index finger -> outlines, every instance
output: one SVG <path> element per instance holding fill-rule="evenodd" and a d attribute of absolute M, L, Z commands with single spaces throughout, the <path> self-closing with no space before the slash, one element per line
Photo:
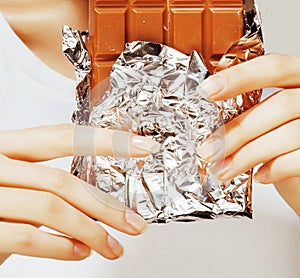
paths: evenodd
<path fill-rule="evenodd" d="M 0 131 L 0 153 L 8 157 L 15 159 L 33 162 L 43 161 L 66 156 L 94 156 L 99 155 L 121 157 L 144 157 L 156 151 L 160 148 L 160 144 L 148 138 L 141 136 L 133 135 L 128 132 L 117 130 L 112 130 L 94 127 L 81 126 L 70 124 L 61 124 L 63 125 L 50 126 L 19 130 L 5 131 Z"/>
<path fill-rule="evenodd" d="M 146 223 L 142 218 L 113 197 L 107 194 L 103 191 L 62 170 L 48 167 L 47 166 L 9 159 L 0 155 L 0 179 L 1 183 L 0 190 L 2 188 L 25 189 L 37 192 L 52 193 L 56 196 L 65 201 L 77 210 L 114 228 L 131 235 L 136 235 L 142 233 L 146 227 Z"/>
<path fill-rule="evenodd" d="M 258 89 L 269 87 L 295 88 L 300 86 L 300 57 L 280 54 L 270 54 L 258 57 L 246 62 L 221 71 L 209 77 L 203 82 L 202 82 L 198 88 L 213 98 L 213 100 L 224 100 L 238 95 L 247 92 Z"/>

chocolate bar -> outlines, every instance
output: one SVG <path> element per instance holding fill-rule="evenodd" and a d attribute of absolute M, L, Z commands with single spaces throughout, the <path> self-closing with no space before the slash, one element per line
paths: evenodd
<path fill-rule="evenodd" d="M 263 48 L 260 16 L 254 0 L 245 0 L 243 10 L 243 36 L 230 45 L 215 68 L 214 60 L 217 56 L 210 56 L 203 61 L 196 50 L 189 56 L 165 45 L 144 41 L 126 42 L 125 50 L 117 57 L 111 72 L 110 78 L 99 84 L 96 89 L 91 89 L 89 80 L 91 62 L 84 43 L 85 34 L 65 26 L 63 33 L 63 52 L 75 67 L 77 80 L 77 107 L 72 120 L 76 124 L 123 130 L 148 137 L 162 144 L 161 150 L 148 157 L 143 161 L 131 159 L 125 161 L 117 158 L 97 156 L 89 157 L 75 157 L 72 166 L 72 173 L 82 179 L 108 193 L 138 212 L 149 222 L 188 221 L 204 217 L 213 218 L 220 215 L 237 215 L 252 216 L 252 170 L 245 173 L 225 183 L 219 182 L 214 175 L 210 175 L 210 165 L 197 156 L 196 146 L 216 129 L 259 102 L 262 90 L 245 93 L 226 101 L 210 102 L 202 93 L 197 91 L 198 86 L 208 74 L 207 68 L 203 62 L 212 61 L 208 65 L 214 68 L 210 74 L 264 54 Z M 93 58 L 93 63 L 102 62 L 99 55 Z M 103 68 L 98 67 L 98 73 L 103 74 Z M 91 75 L 95 77 L 96 71 Z M 226 36 L 220 33 L 220 37 Z M 114 56 L 103 56 L 107 58 Z"/>
<path fill-rule="evenodd" d="M 244 32 L 244 0 L 90 0 L 89 8 L 90 10 L 89 22 L 90 42 L 89 48 L 92 60 L 92 76 L 91 87 L 94 87 L 110 75 L 111 68 L 115 61 L 124 49 L 126 43 L 138 40 L 160 43 L 170 46 L 186 54 L 191 54 L 194 49 L 202 55 L 210 72 L 213 72 L 216 65 L 222 56 L 232 44 L 243 36 Z"/>

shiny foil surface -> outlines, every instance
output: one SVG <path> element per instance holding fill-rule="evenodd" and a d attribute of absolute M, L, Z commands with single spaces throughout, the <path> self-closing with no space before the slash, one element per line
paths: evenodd
<path fill-rule="evenodd" d="M 210 173 L 210 166 L 196 153 L 197 145 L 225 123 L 260 101 L 261 91 L 248 92 L 229 100 L 216 103 L 210 101 L 204 93 L 196 88 L 209 74 L 200 55 L 195 51 L 189 56 L 169 47 L 155 43 L 137 41 L 126 44 L 125 49 L 114 65 L 111 73 L 110 84 L 101 100 L 90 111 L 88 125 L 106 128 L 127 130 L 132 133 L 149 137 L 161 144 L 160 150 L 144 159 L 124 159 L 109 157 L 78 157 L 73 160 L 72 173 L 113 196 L 142 215 L 148 222 L 187 221 L 203 218 L 213 218 L 219 215 L 239 215 L 252 216 L 252 182 L 251 171 L 243 174 L 226 183 L 219 182 L 217 177 Z M 263 54 L 260 18 L 253 1 L 246 1 L 244 18 L 245 22 L 245 35 L 230 48 L 220 61 L 216 71 L 223 69 Z M 85 89 L 90 86 L 87 81 L 87 71 L 83 69 L 83 78 L 79 79 L 77 90 L 78 108 L 73 119 L 75 124 L 87 124 L 88 93 L 95 94 L 103 91 L 102 85 L 89 92 Z M 76 65 L 76 59 L 68 58 Z M 85 88 L 81 94 L 80 88 Z M 82 39 L 77 41 L 81 45 Z M 84 53 L 86 48 L 81 47 Z M 75 57 L 81 57 L 78 53 Z"/>
<path fill-rule="evenodd" d="M 76 88 L 76 97 L 78 108 L 73 114 L 72 121 L 80 125 L 88 125 L 89 114 L 89 91 L 90 89 L 89 76 L 91 68 L 91 62 L 89 54 L 86 45 L 85 41 L 88 36 L 88 32 L 86 31 L 81 32 L 77 30 L 73 30 L 68 26 L 63 26 L 62 33 L 62 51 L 65 57 L 71 62 L 75 69 L 75 76 L 77 85 Z"/>
<path fill-rule="evenodd" d="M 78 125 L 82 125 L 87 126 L 89 121 L 89 95 L 90 87 L 89 76 L 91 69 L 91 62 L 89 54 L 86 45 L 85 41 L 88 36 L 88 32 L 86 31 L 81 32 L 77 30 L 72 30 L 72 28 L 65 25 L 62 29 L 62 51 L 65 57 L 71 62 L 75 69 L 76 87 L 76 96 L 77 108 L 74 112 L 72 118 L 72 122 Z M 71 172 L 75 175 L 85 180 L 87 170 L 85 166 L 86 162 L 84 157 L 74 157 L 72 164 Z"/>

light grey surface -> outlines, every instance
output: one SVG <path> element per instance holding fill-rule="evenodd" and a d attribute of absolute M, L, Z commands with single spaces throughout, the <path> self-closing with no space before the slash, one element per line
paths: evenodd
<path fill-rule="evenodd" d="M 263 21 L 265 41 L 265 44 L 267 52 L 274 52 L 290 54 L 295 55 L 300 55 L 300 47 L 299 24 L 299 19 L 300 1 L 296 0 L 274 1 L 276 0 L 256 0 L 261 10 Z"/>

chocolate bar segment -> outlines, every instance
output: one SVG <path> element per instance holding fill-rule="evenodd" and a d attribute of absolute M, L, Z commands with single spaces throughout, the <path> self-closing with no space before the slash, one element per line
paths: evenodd
<path fill-rule="evenodd" d="M 111 68 L 117 58 L 121 53 L 125 47 L 125 43 L 137 40 L 161 43 L 172 47 L 189 55 L 194 49 L 203 55 L 210 71 L 212 71 L 218 61 L 230 46 L 237 40 L 242 37 L 244 28 L 243 17 L 243 0 L 90 0 L 90 20 L 89 24 L 90 38 L 90 48 L 92 60 L 92 88 L 100 82 L 109 76 Z"/>

